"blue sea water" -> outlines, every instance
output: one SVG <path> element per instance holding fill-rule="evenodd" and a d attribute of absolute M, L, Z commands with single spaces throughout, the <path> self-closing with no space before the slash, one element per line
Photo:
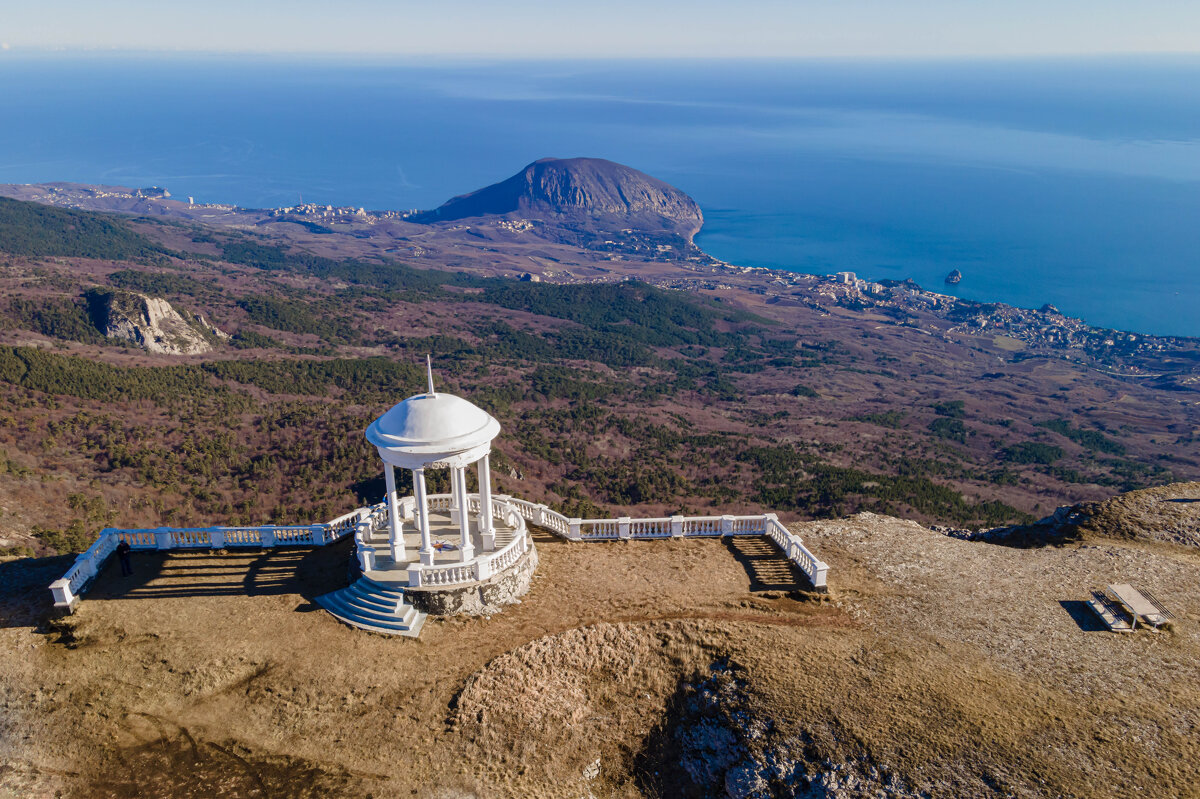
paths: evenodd
<path fill-rule="evenodd" d="M 697 199 L 708 220 L 697 241 L 707 252 L 733 263 L 817 273 L 851 270 L 866 278 L 913 278 L 929 289 L 1034 308 L 1048 302 L 1093 324 L 1157 334 L 1200 335 L 1200 58 L 1180 57 L 990 61 L 534 62 L 439 62 L 209 57 L 24 55 L 0 52 L 0 182 L 64 181 L 165 186 L 176 196 L 262 208 L 306 201 L 377 208 L 425 208 L 500 179 L 539 157 L 598 156 L 626 163 L 674 184 Z M 943 277 L 957 267 L 966 277 L 957 287 L 943 286 Z"/>

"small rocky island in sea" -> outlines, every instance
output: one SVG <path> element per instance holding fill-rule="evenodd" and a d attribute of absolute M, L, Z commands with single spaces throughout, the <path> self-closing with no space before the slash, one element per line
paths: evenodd
<path fill-rule="evenodd" d="M 945 279 L 945 283 L 955 285 L 961 282 L 963 276 L 960 270 L 954 269 L 949 273 Z"/>

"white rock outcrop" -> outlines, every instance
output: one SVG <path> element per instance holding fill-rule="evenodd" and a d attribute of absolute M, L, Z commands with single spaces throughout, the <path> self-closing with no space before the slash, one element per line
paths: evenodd
<path fill-rule="evenodd" d="M 169 354 L 202 354 L 212 350 L 214 340 L 228 339 L 227 335 L 200 317 L 185 312 L 187 319 L 166 300 L 135 293 L 113 292 L 104 299 L 101 331 L 109 338 L 123 339 L 137 344 L 152 353 Z"/>

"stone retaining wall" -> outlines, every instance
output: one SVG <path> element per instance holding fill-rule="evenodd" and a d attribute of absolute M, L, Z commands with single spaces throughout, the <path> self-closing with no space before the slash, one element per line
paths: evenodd
<path fill-rule="evenodd" d="M 529 550 L 511 567 L 485 581 L 441 588 L 427 587 L 404 588 L 405 597 L 417 610 L 433 615 L 445 616 L 462 614 L 473 615 L 489 615 L 499 612 L 506 605 L 512 604 L 529 591 L 531 579 L 538 565 L 538 554 L 531 537 Z"/>

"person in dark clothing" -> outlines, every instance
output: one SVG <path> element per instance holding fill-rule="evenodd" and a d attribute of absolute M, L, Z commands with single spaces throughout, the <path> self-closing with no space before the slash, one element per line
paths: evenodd
<path fill-rule="evenodd" d="M 120 562 L 123 576 L 128 576 L 133 574 L 131 558 L 131 546 L 126 540 L 121 540 L 116 549 Z"/>

